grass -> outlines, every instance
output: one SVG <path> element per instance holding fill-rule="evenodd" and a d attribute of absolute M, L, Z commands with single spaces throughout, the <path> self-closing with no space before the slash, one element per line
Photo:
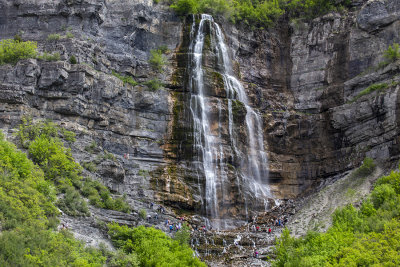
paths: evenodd
<path fill-rule="evenodd" d="M 118 73 L 114 71 L 112 71 L 112 75 L 116 77 L 122 81 L 124 85 L 129 84 L 134 87 L 135 86 L 139 84 L 130 76 L 125 76 Z"/>
<path fill-rule="evenodd" d="M 363 96 L 370 94 L 375 91 L 380 91 L 385 89 L 388 88 L 389 85 L 386 83 L 378 83 L 380 84 L 375 84 L 371 85 L 365 89 L 363 90 L 356 96 L 350 101 L 348 102 L 352 103 L 356 101 Z"/>
<path fill-rule="evenodd" d="M 59 34 L 49 34 L 47 37 L 47 41 L 57 41 L 61 39 L 61 35 Z"/>
<path fill-rule="evenodd" d="M 36 57 L 38 58 L 37 59 L 41 60 L 50 61 L 59 61 L 60 59 L 60 54 L 59 52 L 51 53 L 45 52 L 41 55 Z"/>

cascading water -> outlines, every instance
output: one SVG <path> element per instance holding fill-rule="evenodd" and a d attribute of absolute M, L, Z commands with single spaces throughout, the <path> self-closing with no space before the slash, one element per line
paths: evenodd
<path fill-rule="evenodd" d="M 228 130 L 231 154 L 235 162 L 239 162 L 240 167 L 235 172 L 238 191 L 244 205 L 245 212 L 247 217 L 247 199 L 246 195 L 258 199 L 263 203 L 271 196 L 268 186 L 268 167 L 267 156 L 264 150 L 262 128 L 262 121 L 259 114 L 251 107 L 244 87 L 234 75 L 228 49 L 225 43 L 222 31 L 218 24 L 214 22 L 212 16 L 203 14 L 197 24 L 194 16 L 193 23 L 190 33 L 191 42 L 189 48 L 189 59 L 188 63 L 189 77 L 188 86 L 191 93 L 190 104 L 190 110 L 193 118 L 194 136 L 194 148 L 197 153 L 197 159 L 202 163 L 205 180 L 205 199 L 204 204 L 205 210 L 214 227 L 221 228 L 226 228 L 227 224 L 220 224 L 220 210 L 225 194 L 230 193 L 225 189 L 228 182 L 228 165 L 222 142 L 223 124 L 222 120 L 226 114 L 228 119 Z M 206 27 L 212 40 L 208 40 L 208 46 L 212 45 L 212 49 L 216 52 L 219 74 L 223 80 L 226 93 L 226 99 L 222 99 L 212 102 L 210 95 L 206 93 L 204 78 L 205 71 L 203 67 L 205 40 L 207 36 Z M 234 124 L 233 104 L 244 106 L 246 112 L 245 121 L 247 138 L 245 147 L 238 145 L 239 134 L 234 131 Z M 218 109 L 216 127 L 215 120 L 211 115 L 212 108 Z M 223 103 L 227 103 L 227 112 L 223 107 Z"/>

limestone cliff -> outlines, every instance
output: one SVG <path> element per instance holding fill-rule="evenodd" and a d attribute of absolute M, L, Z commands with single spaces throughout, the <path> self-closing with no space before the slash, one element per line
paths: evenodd
<path fill-rule="evenodd" d="M 156 5 L 150 0 L 96 1 L 92 0 L 20 1 L 0 0 L 0 38 L 13 38 L 17 33 L 24 40 L 37 40 L 41 52 L 60 52 L 61 61 L 21 60 L 16 66 L 6 65 L 0 67 L 0 127 L 10 136 L 23 115 L 37 119 L 48 118 L 77 133 L 77 141 L 73 150 L 74 156 L 81 162 L 95 161 L 96 155 L 85 150 L 95 140 L 98 151 L 107 150 L 115 155 L 117 160 L 100 162 L 94 171 L 86 173 L 102 179 L 113 190 L 127 194 L 131 202 L 155 200 L 166 205 L 204 214 L 202 203 L 204 196 L 204 177 L 198 175 L 199 162 L 193 160 L 193 126 L 188 107 L 187 74 L 187 59 L 188 39 L 192 18 L 179 18 L 165 5 Z M 383 53 L 391 43 L 400 42 L 400 3 L 395 0 L 381 1 L 354 1 L 353 9 L 339 13 L 332 13 L 308 22 L 282 20 L 276 27 L 266 30 L 252 30 L 245 26 L 234 26 L 220 18 L 214 18 L 222 27 L 226 41 L 230 49 L 236 75 L 243 84 L 252 107 L 262 114 L 264 129 L 264 144 L 269 160 L 269 183 L 275 198 L 293 198 L 305 192 L 318 182 L 357 167 L 366 155 L 386 164 L 395 164 L 400 155 L 398 135 L 398 98 L 400 65 L 398 61 L 378 69 Z M 205 79 L 208 95 L 216 100 L 226 97 L 221 79 L 216 73 L 212 50 L 208 50 L 205 57 L 208 72 Z M 168 60 L 163 72 L 155 71 L 149 66 L 150 50 L 167 46 L 166 56 Z M 229 216 L 243 215 L 235 188 L 231 188 L 224 202 Z M 243 108 L 239 104 L 234 118 L 237 122 L 237 132 L 245 138 L 243 128 Z M 371 85 L 387 83 L 386 88 L 358 98 L 359 93 Z M 140 85 L 131 86 L 112 75 L 112 71 L 133 77 Z M 145 83 L 156 78 L 163 82 L 164 88 L 153 91 Z M 60 40 L 48 40 L 48 34 L 61 34 Z M 232 167 L 231 173 L 239 166 L 237 162 L 227 160 Z M 264 203 L 254 203 L 254 209 L 264 209 Z M 70 64 L 70 56 L 76 56 L 78 64 Z M 226 142 L 227 135 L 221 135 L 221 142 Z M 69 31 L 74 37 L 63 38 Z"/>

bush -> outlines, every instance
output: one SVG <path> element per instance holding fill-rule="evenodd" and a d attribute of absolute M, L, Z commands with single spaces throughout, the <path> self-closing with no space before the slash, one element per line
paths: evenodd
<path fill-rule="evenodd" d="M 130 253 L 134 252 L 138 257 L 141 266 L 207 266 L 197 258 L 193 257 L 193 251 L 186 245 L 180 245 L 178 241 L 173 240 L 160 230 L 151 227 L 147 228 L 143 226 L 140 226 L 136 228 L 130 228 L 113 223 L 108 225 L 109 233 L 114 244 L 117 248 L 121 249 L 126 253 Z"/>
<path fill-rule="evenodd" d="M 114 154 L 111 153 L 106 150 L 104 152 L 103 159 L 106 160 L 116 161 L 116 156 L 115 158 Z"/>
<path fill-rule="evenodd" d="M 85 146 L 84 150 L 92 154 L 95 153 L 95 152 L 98 148 L 98 146 L 96 142 L 96 141 L 93 140 L 90 144 L 91 145 Z"/>
<path fill-rule="evenodd" d="M 72 33 L 68 31 L 69 32 L 67 32 L 65 37 L 69 39 L 74 38 L 74 34 L 72 34 Z"/>
<path fill-rule="evenodd" d="M 150 55 L 149 63 L 154 71 L 162 72 L 164 67 L 166 63 L 166 60 L 161 50 L 159 49 L 155 50 L 151 50 L 150 52 L 151 56 Z"/>
<path fill-rule="evenodd" d="M 24 42 L 17 40 L 10 39 L 0 40 L 0 65 L 9 63 L 14 64 L 18 61 L 22 59 L 35 58 L 37 54 L 37 43 L 28 41 Z"/>
<path fill-rule="evenodd" d="M 190 229 L 186 223 L 184 223 L 181 229 L 175 234 L 174 239 L 178 241 L 180 245 L 189 245 L 191 234 L 191 233 Z"/>
<path fill-rule="evenodd" d="M 371 198 L 374 208 L 377 209 L 383 205 L 383 204 L 389 200 L 397 199 L 397 195 L 395 189 L 389 184 L 382 184 L 376 186 L 371 195 Z"/>
<path fill-rule="evenodd" d="M 366 157 L 363 161 L 362 165 L 355 171 L 353 172 L 352 176 L 354 177 L 358 177 L 367 176 L 371 174 L 375 169 L 376 168 L 376 164 L 374 162 L 372 158 Z"/>
<path fill-rule="evenodd" d="M 14 37 L 14 41 L 18 42 L 22 42 L 23 41 L 21 36 L 18 34 L 17 33 Z"/>
<path fill-rule="evenodd" d="M 400 59 L 400 50 L 399 45 L 398 43 L 394 43 L 391 47 L 390 45 L 389 47 L 385 52 L 384 50 L 384 55 L 385 59 L 389 61 L 389 62 L 393 62 L 399 59 Z"/>
<path fill-rule="evenodd" d="M 139 215 L 142 219 L 146 219 L 147 214 L 146 211 L 147 210 L 142 209 L 139 211 Z"/>
<path fill-rule="evenodd" d="M 126 254 L 121 250 L 117 250 L 116 252 L 112 253 L 109 261 L 107 265 L 107 266 L 114 267 L 118 267 L 122 266 L 127 267 L 139 267 L 140 265 L 139 259 L 135 253 Z"/>
<path fill-rule="evenodd" d="M 97 170 L 97 165 L 93 162 L 85 162 L 81 163 L 82 167 L 91 172 L 96 172 Z"/>
<path fill-rule="evenodd" d="M 145 85 L 149 88 L 148 89 L 152 91 L 156 91 L 160 89 L 162 86 L 162 84 L 160 80 L 156 79 L 151 79 L 153 80 L 150 80 L 146 82 L 145 81 Z"/>
<path fill-rule="evenodd" d="M 47 36 L 47 40 L 50 41 L 57 41 L 61 39 L 61 35 L 59 34 L 50 34 Z"/>
<path fill-rule="evenodd" d="M 24 148 L 28 148 L 31 142 L 37 138 L 35 137 L 43 136 L 47 138 L 60 138 L 70 143 L 75 142 L 75 133 L 67 130 L 57 125 L 50 120 L 42 121 L 37 122 L 33 123 L 32 119 L 24 117 L 21 119 L 22 123 L 18 126 L 18 130 L 16 134 L 19 144 Z"/>
<path fill-rule="evenodd" d="M 63 145 L 62 142 L 54 138 L 49 138 L 41 135 L 31 142 L 28 149 L 29 154 L 32 160 L 40 166 L 43 170 L 47 179 L 53 181 L 58 185 L 73 185 L 76 181 L 82 179 L 79 175 L 81 172 L 81 166 L 73 160 L 70 149 L 66 149 Z"/>
<path fill-rule="evenodd" d="M 96 207 L 101 208 L 109 209 L 123 212 L 127 213 L 130 212 L 130 207 L 126 200 L 126 196 L 120 197 L 116 197 L 115 199 L 111 198 L 109 189 L 105 186 L 99 182 L 86 178 L 84 180 L 84 184 L 81 190 L 82 195 L 88 198 L 90 204 Z"/>
<path fill-rule="evenodd" d="M 73 55 L 71 55 L 69 59 L 70 63 L 73 64 L 77 64 L 77 60 L 75 56 Z"/>
<path fill-rule="evenodd" d="M 89 216 L 90 214 L 86 203 L 75 188 L 71 187 L 67 187 L 63 198 L 60 199 L 57 203 L 61 210 L 67 214 L 71 216 Z"/>

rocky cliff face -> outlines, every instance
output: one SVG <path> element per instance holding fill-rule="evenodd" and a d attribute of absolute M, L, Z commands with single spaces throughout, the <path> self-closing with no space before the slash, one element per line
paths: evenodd
<path fill-rule="evenodd" d="M 114 190 L 128 195 L 131 202 L 156 200 L 161 203 L 191 211 L 202 212 L 205 180 L 198 172 L 200 162 L 193 161 L 193 123 L 188 106 L 187 73 L 187 51 L 189 44 L 190 18 L 180 20 L 166 6 L 153 4 L 152 0 L 122 1 L 62 0 L 52 1 L 11 1 L 1 0 L 0 5 L 0 38 L 13 38 L 17 33 L 25 40 L 38 41 L 40 51 L 61 53 L 61 61 L 50 62 L 33 59 L 20 61 L 16 66 L 6 65 L 0 67 L 0 127 L 10 135 L 22 116 L 51 119 L 76 132 L 78 141 L 72 149 L 79 162 L 97 162 L 96 169 L 86 173 L 101 179 Z M 306 191 L 322 179 L 343 173 L 359 165 L 366 155 L 390 165 L 399 159 L 398 118 L 399 63 L 395 62 L 377 69 L 384 50 L 394 42 L 400 42 L 399 30 L 400 26 L 398 0 L 360 2 L 351 12 L 333 13 L 306 23 L 301 21 L 283 22 L 275 29 L 253 31 L 243 26 L 233 26 L 217 18 L 231 52 L 235 74 L 242 81 L 252 107 L 262 114 L 264 129 L 264 146 L 269 158 L 269 181 L 271 190 L 276 198 L 293 198 Z M 226 97 L 224 88 L 213 64 L 213 53 L 209 51 L 205 58 L 209 72 L 206 76 L 206 90 L 215 102 Z M 163 72 L 153 71 L 148 63 L 150 50 L 166 45 L 168 62 Z M 237 205 L 237 188 L 230 188 L 225 200 L 228 215 L 242 214 Z M 234 119 L 238 124 L 237 133 L 244 133 L 244 110 L 239 104 Z M 132 86 L 111 75 L 112 71 L 132 76 L 141 84 Z M 357 98 L 359 93 L 371 85 L 386 83 L 386 88 Z M 164 89 L 151 91 L 145 83 L 156 78 L 164 82 Z M 96 161 L 97 155 L 106 150 L 116 156 L 115 160 Z M 49 34 L 59 34 L 63 36 L 70 32 L 75 36 L 52 41 L 46 39 Z M 238 164 L 228 160 L 233 174 Z M 78 64 L 70 64 L 69 59 L 72 55 L 77 58 Z M 94 150 L 86 149 L 93 141 L 97 142 Z M 254 208 L 263 209 L 265 203 L 255 203 Z M 228 137 L 226 133 L 220 139 L 226 143 Z M 228 174 L 230 181 L 235 176 Z"/>

